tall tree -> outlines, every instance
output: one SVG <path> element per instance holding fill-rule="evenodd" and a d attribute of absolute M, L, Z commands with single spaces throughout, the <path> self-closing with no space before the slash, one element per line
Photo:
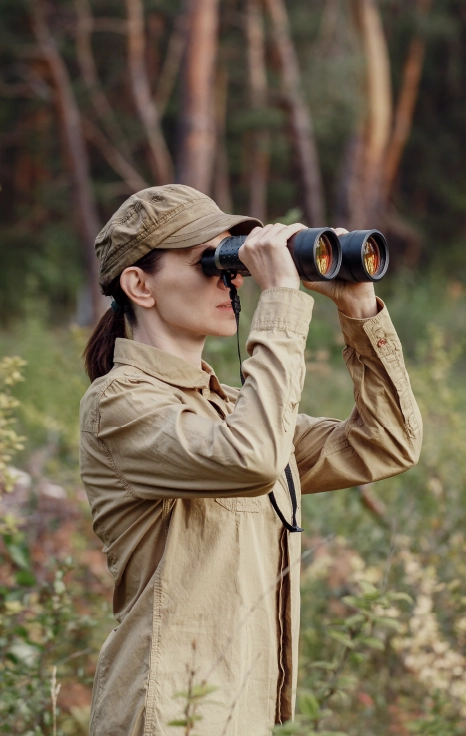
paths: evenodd
<path fill-rule="evenodd" d="M 388 200 L 392 193 L 404 149 L 411 131 L 414 110 L 418 94 L 425 54 L 426 40 L 417 31 L 410 43 L 403 69 L 401 86 L 395 110 L 393 129 L 386 153 L 383 176 L 383 196 Z M 417 10 L 420 17 L 424 16 L 429 12 L 431 5 L 431 0 L 417 0 Z"/>
<path fill-rule="evenodd" d="M 218 205 L 224 211 L 231 212 L 232 208 L 232 201 L 230 185 L 229 165 L 226 144 L 226 123 L 227 103 L 228 81 L 228 72 L 224 65 L 220 64 L 217 70 L 215 90 L 216 132 L 216 146 L 213 177 L 213 196 Z"/>
<path fill-rule="evenodd" d="M 267 78 L 264 25 L 261 6 L 259 0 L 247 0 L 246 11 L 246 31 L 248 46 L 248 73 L 250 106 L 258 115 L 267 107 Z M 267 182 L 269 166 L 269 134 L 266 130 L 256 127 L 252 134 L 251 147 L 249 188 L 250 192 L 250 198 L 249 207 L 251 215 L 265 222 L 267 213 Z"/>
<path fill-rule="evenodd" d="M 281 67 L 282 77 L 282 90 L 289 112 L 292 131 L 302 178 L 304 212 L 310 226 L 319 226 L 325 222 L 325 214 L 324 197 L 319 160 L 315 139 L 310 111 L 302 92 L 301 78 L 297 56 L 291 35 L 288 16 L 284 0 L 264 0 L 272 21 L 275 43 Z"/>
<path fill-rule="evenodd" d="M 67 68 L 59 52 L 56 42 L 49 29 L 41 0 L 36 0 L 31 5 L 32 26 L 41 55 L 47 64 L 54 89 L 62 140 L 72 182 L 75 202 L 75 218 L 81 236 L 87 269 L 88 286 L 92 304 L 92 318 L 95 322 L 104 309 L 105 303 L 98 286 L 98 261 L 95 254 L 94 245 L 95 238 L 100 229 L 98 213 L 91 185 L 88 156 L 82 128 L 80 114 L 73 91 Z"/>
<path fill-rule="evenodd" d="M 127 139 L 121 127 L 108 98 L 100 82 L 92 48 L 92 33 L 95 25 L 90 6 L 89 0 L 74 0 L 77 18 L 76 27 L 76 52 L 81 76 L 88 90 L 94 111 L 105 133 L 91 120 L 83 116 L 83 129 L 86 137 L 101 154 L 107 162 L 127 184 L 129 192 L 133 192 L 145 188 L 147 184 L 137 171 L 133 161 Z M 126 25 L 123 30 L 126 34 Z"/>
<path fill-rule="evenodd" d="M 218 43 L 219 15 L 219 0 L 186 0 L 186 10 L 188 17 L 188 34 L 182 72 L 179 151 L 178 156 L 178 180 L 208 194 L 211 192 L 216 139 L 214 101 L 214 89 L 215 71 Z"/>
<path fill-rule="evenodd" d="M 173 181 L 174 175 L 172 161 L 161 129 L 158 110 L 151 93 L 148 75 L 145 60 L 145 43 L 144 14 L 142 0 L 126 0 L 127 18 L 128 52 L 128 60 L 131 88 L 138 114 L 145 132 L 149 148 L 149 161 L 154 179 L 154 183 L 161 185 Z"/>
<path fill-rule="evenodd" d="M 392 101 L 390 75 L 390 63 L 387 45 L 379 11 L 374 0 L 352 0 L 352 7 L 360 46 L 364 52 L 365 69 L 364 90 L 365 106 L 364 115 L 359 124 L 359 130 L 353 152 L 351 171 L 348 186 L 348 211 L 349 215 L 348 228 L 355 229 L 373 226 L 376 213 L 380 208 L 383 164 L 391 129 L 392 111 Z"/>

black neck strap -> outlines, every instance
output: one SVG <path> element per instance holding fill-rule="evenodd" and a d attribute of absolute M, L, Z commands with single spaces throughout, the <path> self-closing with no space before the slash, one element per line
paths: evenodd
<path fill-rule="evenodd" d="M 268 494 L 271 503 L 277 515 L 286 529 L 290 532 L 301 532 L 304 530 L 298 526 L 296 521 L 297 503 L 296 491 L 289 463 L 285 469 L 285 473 L 291 500 L 292 508 L 292 523 L 290 524 L 285 518 L 277 503 L 273 491 Z M 236 272 L 224 271 L 222 276 L 224 284 L 229 290 L 229 294 L 237 325 L 237 346 L 240 369 L 241 384 L 244 385 L 245 379 L 242 370 L 242 363 L 239 339 L 239 323 L 241 308 L 240 300 L 235 286 L 232 282 L 236 275 Z"/>

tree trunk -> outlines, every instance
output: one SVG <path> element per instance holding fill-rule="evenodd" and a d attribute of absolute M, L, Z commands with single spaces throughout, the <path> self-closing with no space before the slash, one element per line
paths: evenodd
<path fill-rule="evenodd" d="M 299 67 L 295 49 L 292 42 L 286 8 L 284 0 L 264 0 L 272 20 L 275 42 L 281 65 L 283 93 L 290 113 L 290 119 L 298 160 L 301 170 L 303 190 L 304 210 L 309 226 L 321 226 L 325 224 L 325 216 L 324 197 L 318 155 L 314 135 L 311 115 L 302 93 Z"/>
<path fill-rule="evenodd" d="M 246 11 L 246 32 L 248 44 L 248 63 L 250 105 L 258 114 L 267 107 L 267 80 L 264 27 L 262 14 L 259 0 L 248 0 Z M 267 182 L 269 167 L 269 133 L 265 130 L 255 129 L 252 133 L 252 149 L 250 163 L 250 200 L 249 207 L 250 215 L 256 217 L 264 223 L 267 217 Z"/>
<path fill-rule="evenodd" d="M 226 118 L 228 83 L 228 74 L 226 69 L 221 64 L 218 69 L 215 90 L 216 130 L 216 150 L 214 166 L 213 185 L 213 197 L 221 209 L 226 212 L 232 212 L 232 202 L 230 184 L 228 158 L 226 146 Z"/>
<path fill-rule="evenodd" d="M 179 171 L 178 180 L 209 195 L 211 189 L 216 138 L 213 93 L 218 40 L 219 0 L 187 0 L 188 26 L 187 46 L 183 63 L 179 155 Z"/>
<path fill-rule="evenodd" d="M 410 44 L 402 75 L 401 89 L 395 111 L 392 135 L 386 152 L 384 168 L 383 194 L 386 201 L 392 194 L 402 155 L 411 130 L 413 115 L 418 94 L 425 53 L 425 40 L 415 35 Z M 428 14 L 431 4 L 431 0 L 418 0 L 418 12 L 422 15 Z"/>
<path fill-rule="evenodd" d="M 157 107 L 151 95 L 149 81 L 144 57 L 145 49 L 144 20 L 142 0 L 126 0 L 128 36 L 128 58 L 131 87 L 138 114 L 145 131 L 149 147 L 149 161 L 155 181 L 159 185 L 173 182 L 173 164 L 160 125 Z"/>
<path fill-rule="evenodd" d="M 374 0 L 352 0 L 357 29 L 365 57 L 365 83 L 366 115 L 361 125 L 353 163 L 353 169 L 349 189 L 349 229 L 355 229 L 374 226 L 373 220 L 381 204 L 382 167 L 390 132 L 392 110 L 389 56 L 380 16 Z"/>
<path fill-rule="evenodd" d="M 171 95 L 181 64 L 185 49 L 188 30 L 188 19 L 186 13 L 183 13 L 176 18 L 174 28 L 171 35 L 166 54 L 160 73 L 155 92 L 155 99 L 160 118 L 162 118 Z"/>
<path fill-rule="evenodd" d="M 91 101 L 97 116 L 101 122 L 109 138 L 120 149 L 120 153 L 124 155 L 132 165 L 130 152 L 125 137 L 109 101 L 100 83 L 92 50 L 91 34 L 94 26 L 90 7 L 89 0 L 74 0 L 77 17 L 76 30 L 76 51 L 81 75 L 90 95 Z"/>
<path fill-rule="evenodd" d="M 47 62 L 55 91 L 62 137 L 66 158 L 68 162 L 75 198 L 75 213 L 81 235 L 87 268 L 88 281 L 92 304 L 92 321 L 96 321 L 107 305 L 100 292 L 98 281 L 99 264 L 94 249 L 94 240 L 100 229 L 98 214 L 92 190 L 87 152 L 82 130 L 80 116 L 67 69 L 45 20 L 42 3 L 38 0 L 31 4 L 32 25 L 42 57 Z"/>

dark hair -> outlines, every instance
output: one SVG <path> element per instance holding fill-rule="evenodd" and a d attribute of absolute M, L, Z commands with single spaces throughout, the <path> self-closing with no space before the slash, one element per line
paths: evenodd
<path fill-rule="evenodd" d="M 113 306 L 106 311 L 95 328 L 89 340 L 83 353 L 83 357 L 87 374 L 92 381 L 108 373 L 112 368 L 115 342 L 118 337 L 127 337 L 127 322 L 132 326 L 136 324 L 136 316 L 133 304 L 121 287 L 120 282 L 120 275 L 110 284 L 106 294 L 113 297 Z M 161 259 L 164 249 L 154 249 L 133 264 L 151 275 L 153 275 L 159 271 L 161 266 Z"/>

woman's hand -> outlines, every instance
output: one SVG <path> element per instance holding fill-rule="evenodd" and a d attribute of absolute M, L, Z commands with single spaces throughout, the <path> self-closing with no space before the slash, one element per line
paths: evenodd
<path fill-rule="evenodd" d="M 240 248 L 238 254 L 240 259 L 248 269 L 251 275 L 258 284 L 262 291 L 271 288 L 282 287 L 299 289 L 300 283 L 300 278 L 290 253 L 287 247 L 287 242 L 293 235 L 301 230 L 306 229 L 304 225 L 297 223 L 288 226 L 277 223 L 272 225 L 268 225 L 263 228 L 257 227 L 253 229 L 244 243 Z"/>
<path fill-rule="evenodd" d="M 356 283 L 336 279 L 326 282 L 325 281 L 313 282 L 303 281 L 303 285 L 308 289 L 323 294 L 333 300 L 337 306 L 339 310 L 349 317 L 362 319 L 374 316 L 378 313 L 378 304 L 375 295 L 374 284 L 370 282 Z M 338 236 L 345 234 L 349 231 L 342 228 L 335 228 L 334 230 Z"/>

